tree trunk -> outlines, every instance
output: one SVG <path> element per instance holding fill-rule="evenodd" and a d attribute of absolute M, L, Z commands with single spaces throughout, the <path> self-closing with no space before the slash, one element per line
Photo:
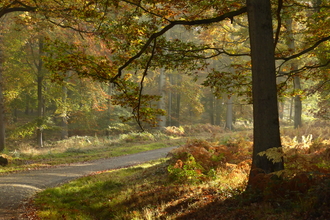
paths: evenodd
<path fill-rule="evenodd" d="M 181 100 L 181 95 L 179 89 L 179 87 L 181 83 L 181 76 L 179 75 L 177 75 L 176 84 L 176 98 L 175 115 L 175 126 L 179 127 L 180 125 L 180 116 Z"/>
<path fill-rule="evenodd" d="M 249 186 L 253 186 L 253 177 L 260 171 L 268 173 L 284 169 L 283 159 L 279 158 L 281 162 L 274 163 L 265 156 L 258 155 L 259 153 L 271 148 L 280 148 L 281 146 L 279 127 L 276 79 L 273 34 L 270 0 L 247 0 L 247 5 L 251 51 L 252 67 L 252 79 L 253 101 L 254 136 L 254 143 L 252 161 L 252 167 L 249 179 Z"/>
<path fill-rule="evenodd" d="M 1 25 L 0 28 L 0 152 L 2 152 L 5 148 L 6 143 L 5 142 L 6 133 L 5 130 L 5 105 L 3 95 L 3 72 L 4 72 L 3 65 L 5 61 L 4 62 L 3 45 L 3 36 L 1 31 L 3 27 L 3 25 Z"/>
<path fill-rule="evenodd" d="M 18 109 L 15 107 L 13 110 L 13 121 L 15 124 L 18 120 Z"/>
<path fill-rule="evenodd" d="M 2 43 L 3 42 L 2 33 L 0 33 L 0 152 L 2 152 L 4 150 L 5 146 L 5 111 L 4 106 L 3 89 L 3 74 L 4 68 L 3 70 L 4 59 Z"/>
<path fill-rule="evenodd" d="M 233 120 L 233 100 L 232 96 L 228 97 L 227 96 L 227 100 L 226 104 L 227 108 L 226 113 L 226 120 L 225 129 L 232 130 Z"/>
<path fill-rule="evenodd" d="M 302 117 L 301 119 L 302 113 L 302 103 L 301 96 L 299 95 L 295 95 L 294 100 L 294 128 L 298 128 L 302 126 Z M 290 18 L 286 20 L 287 30 L 287 43 L 288 47 L 292 54 L 296 53 L 295 52 L 295 40 L 293 35 L 292 24 L 292 19 Z M 300 77 L 296 74 L 293 79 L 294 81 L 294 90 L 296 91 L 300 91 L 301 89 Z M 298 65 L 296 61 L 291 62 L 291 71 L 297 70 L 298 69 Z"/>
<path fill-rule="evenodd" d="M 221 106 L 222 108 L 222 103 L 220 99 L 216 97 L 215 104 L 215 112 L 216 110 L 215 117 L 215 125 L 216 125 L 220 126 L 221 122 L 221 113 L 222 109 Z"/>
<path fill-rule="evenodd" d="M 167 125 L 169 126 L 173 126 L 172 121 L 173 121 L 172 118 L 173 117 L 172 112 L 173 112 L 172 109 L 173 97 L 173 93 L 172 89 L 169 90 L 168 99 L 168 116 Z M 170 85 L 172 86 L 173 84 L 173 76 L 172 74 L 168 74 L 169 78 Z"/>
<path fill-rule="evenodd" d="M 215 124 L 215 119 L 214 115 L 215 109 L 215 98 L 213 92 L 213 90 L 211 90 L 211 92 L 209 100 L 209 105 L 210 111 L 209 109 L 210 120 L 210 124 L 213 125 Z"/>
<path fill-rule="evenodd" d="M 165 89 L 165 85 L 166 79 L 164 67 L 160 69 L 159 82 L 159 94 L 161 97 L 158 103 L 158 109 L 166 110 L 165 109 L 165 94 L 166 96 Z M 165 129 L 166 123 L 166 117 L 165 115 L 162 115 L 158 116 L 158 128 L 161 130 Z"/>
<path fill-rule="evenodd" d="M 25 105 L 25 114 L 28 115 L 29 115 L 30 107 L 30 97 L 28 93 L 26 93 L 25 98 L 26 98 Z"/>
<path fill-rule="evenodd" d="M 63 110 L 61 117 L 62 117 L 61 124 L 62 129 L 61 132 L 61 139 L 63 140 L 68 138 L 68 125 L 67 104 L 67 97 L 68 93 L 67 88 L 64 84 L 62 87 L 62 98 Z"/>
<path fill-rule="evenodd" d="M 284 105 L 285 107 L 284 99 L 283 101 L 279 101 L 278 105 L 279 103 L 279 117 L 282 121 L 284 118 Z"/>
<path fill-rule="evenodd" d="M 301 96 L 299 95 L 295 95 L 294 100 L 294 127 L 295 129 L 301 127 L 302 125 L 302 103 Z M 298 76 L 294 76 L 294 88 L 296 91 L 300 91 L 301 90 L 300 77 Z"/>
<path fill-rule="evenodd" d="M 112 116 L 111 118 L 112 109 L 112 105 L 111 101 L 113 88 L 113 84 L 109 83 L 108 88 L 108 107 L 107 112 L 108 118 L 107 116 L 108 124 L 107 122 L 108 126 L 111 124 Z M 106 136 L 110 136 L 111 135 L 109 127 L 106 130 Z"/>
<path fill-rule="evenodd" d="M 289 116 L 289 120 L 292 121 L 293 108 L 294 98 L 291 98 L 290 101 L 290 107 Z"/>
<path fill-rule="evenodd" d="M 43 118 L 44 114 L 43 109 L 43 95 L 42 91 L 43 81 L 43 62 L 41 56 L 42 56 L 43 46 L 43 41 L 40 37 L 39 39 L 39 60 L 37 68 L 38 70 L 37 83 L 38 89 L 37 87 L 38 99 L 38 115 L 37 134 L 37 146 L 39 147 L 43 147 L 43 127 L 42 129 L 43 122 Z"/>
<path fill-rule="evenodd" d="M 43 127 L 42 129 L 43 122 L 43 118 L 42 120 L 43 114 L 43 104 L 42 89 L 42 85 L 43 77 L 39 77 L 39 75 L 37 79 L 38 89 L 38 108 L 37 112 L 38 116 L 37 133 L 37 146 L 39 147 L 43 147 Z"/>

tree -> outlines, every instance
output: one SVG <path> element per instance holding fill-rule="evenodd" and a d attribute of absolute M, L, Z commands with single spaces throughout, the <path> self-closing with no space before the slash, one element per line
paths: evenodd
<path fill-rule="evenodd" d="M 249 10 L 250 33 L 252 53 L 253 96 L 254 108 L 254 120 L 255 126 L 253 164 L 254 168 L 260 169 L 267 173 L 275 171 L 283 168 L 283 161 L 275 164 L 265 156 L 258 156 L 259 153 L 271 148 L 281 148 L 279 132 L 275 67 L 274 45 L 272 33 L 272 22 L 270 6 L 270 1 L 258 0 L 247 1 Z M 193 42 L 185 43 L 175 40 L 168 44 L 161 36 L 174 27 L 178 25 L 194 26 L 205 25 L 218 22 L 238 16 L 246 12 L 248 8 L 240 6 L 242 4 L 232 4 L 233 11 L 222 13 L 216 17 L 201 19 L 197 19 L 193 16 L 178 20 L 163 19 L 159 22 L 165 26 L 157 32 L 152 27 L 145 32 L 146 40 L 144 44 L 137 44 L 136 39 L 132 38 L 131 33 L 132 29 L 130 28 L 125 39 L 132 49 L 125 51 L 121 51 L 121 58 L 117 69 L 118 73 L 110 73 L 101 75 L 90 70 L 82 72 L 78 68 L 74 70 L 85 76 L 93 76 L 97 78 L 110 81 L 124 87 L 120 84 L 129 82 L 127 81 L 118 81 L 125 76 L 124 69 L 128 70 L 143 68 L 143 80 L 147 73 L 148 69 L 154 60 L 158 60 L 155 66 L 164 66 L 167 68 L 189 68 L 194 69 L 207 64 L 204 60 L 214 55 L 208 55 L 203 51 L 208 50 L 215 51 L 215 56 L 226 52 L 218 48 L 213 49 L 209 47 L 195 45 Z M 55 70 L 61 70 L 57 67 L 73 66 L 75 62 L 85 55 L 77 52 L 77 56 L 71 57 L 71 59 L 61 58 L 60 62 L 54 62 L 52 66 Z M 153 17 L 155 13 L 150 5 L 150 12 L 140 4 L 138 5 L 132 3 L 132 8 L 134 11 L 145 12 L 145 16 Z M 139 30 L 148 27 L 146 22 L 141 23 L 139 27 L 139 21 L 134 20 L 127 26 L 135 26 Z M 197 12 L 191 11 L 185 14 L 192 15 Z M 170 51 L 174 53 L 164 53 L 163 50 Z M 115 33 L 119 33 L 118 30 L 110 30 Z M 224 6 L 217 5 L 222 9 L 224 9 Z M 104 70 L 100 65 L 99 71 Z M 159 17 L 165 19 L 165 15 Z M 76 65 L 81 67 L 81 63 Z M 210 4 L 211 9 L 214 5 Z M 144 22 L 147 18 L 148 17 L 144 17 Z M 135 102 L 137 105 L 141 102 Z M 177 14 L 181 15 L 178 11 Z"/>
<path fill-rule="evenodd" d="M 0 152 L 4 150 L 5 146 L 5 110 L 4 105 L 3 88 L 3 65 L 4 61 L 3 48 L 3 38 L 1 29 L 1 23 L 0 26 Z"/>
<path fill-rule="evenodd" d="M 104 43 L 110 55 L 98 54 L 92 54 L 84 46 L 54 41 L 51 57 L 47 61 L 47 66 L 55 73 L 65 73 L 70 70 L 83 77 L 91 77 L 104 82 L 116 84 L 116 94 L 113 98 L 113 104 L 119 104 L 132 110 L 134 119 L 141 125 L 141 120 L 152 122 L 156 117 L 150 115 L 161 113 L 149 105 L 160 97 L 142 93 L 148 72 L 161 68 L 168 70 L 174 70 L 178 73 L 187 73 L 192 75 L 208 68 L 210 59 L 223 55 L 228 57 L 239 56 L 252 56 L 252 95 L 254 111 L 254 140 L 253 163 L 251 178 L 259 171 L 267 173 L 283 169 L 283 162 L 281 158 L 275 162 L 259 154 L 270 149 L 277 149 L 281 154 L 281 147 L 278 116 L 275 59 L 284 63 L 311 52 L 321 44 L 329 40 L 330 36 L 323 32 L 301 48 L 297 48 L 295 54 L 289 55 L 288 51 L 275 50 L 281 36 L 281 10 L 284 2 L 279 0 L 273 8 L 278 8 L 274 14 L 277 18 L 277 28 L 273 39 L 271 0 L 258 0 L 236 1 L 180 1 L 180 4 L 175 4 L 171 1 L 126 1 L 110 0 L 108 1 L 82 1 L 82 7 L 73 5 L 78 2 L 72 1 L 67 10 L 62 10 L 63 14 L 54 14 L 57 10 L 46 11 L 47 7 L 40 9 L 46 20 L 62 27 L 70 27 L 75 30 L 80 30 L 82 35 L 92 35 Z M 249 31 L 251 50 L 251 55 L 246 47 L 244 51 L 227 50 L 231 47 L 224 42 L 214 42 L 186 41 L 175 38 L 169 39 L 164 38 L 165 33 L 178 26 L 184 26 L 196 33 L 203 31 L 211 24 L 217 25 L 221 22 L 234 23 L 245 28 L 239 20 L 248 12 Z M 244 83 L 248 89 L 251 81 L 248 74 L 244 75 L 241 71 L 236 71 L 232 74 L 217 70 L 213 70 L 210 74 L 217 75 L 213 79 L 217 78 L 226 88 Z M 285 7 L 308 7 L 304 2 L 292 0 Z M 72 15 L 79 20 L 89 19 L 86 23 L 77 22 L 69 17 Z M 52 6 L 61 1 L 46 1 Z M 76 13 L 69 13 L 73 8 Z M 97 25 L 96 20 L 102 21 Z M 139 84 L 134 80 L 140 79 Z M 94 31 L 89 33 L 86 29 Z M 312 68 L 317 68 L 316 63 Z M 304 68 L 310 68 L 306 64 Z M 296 71 L 304 71 L 303 68 Z M 179 101 L 183 97 L 177 97 Z"/>
<path fill-rule="evenodd" d="M 91 22 L 92 18 L 96 18 L 93 23 L 97 26 L 104 20 L 102 18 L 103 14 L 102 10 L 106 10 L 108 7 L 108 3 L 105 4 L 97 2 L 90 2 L 84 1 L 82 2 L 78 0 L 69 2 L 57 1 L 41 1 L 29 0 L 25 1 L 15 0 L 4 0 L 0 2 L 0 37 L 3 33 L 3 25 L 4 21 L 3 17 L 9 14 L 23 12 L 33 12 L 39 15 L 40 17 L 37 16 L 31 19 L 38 20 L 64 28 L 72 29 L 76 31 L 85 33 L 89 32 L 88 27 L 94 28 L 94 27 L 82 25 L 83 21 Z M 1 82 L 0 85 L 0 152 L 5 148 L 5 131 L 4 114 L 3 89 Z M 4 59 L 3 56 L 3 52 L 0 48 L 0 79 L 2 79 Z M 2 39 L 0 39 L 0 44 L 2 44 Z M 11 21 L 15 19 L 10 18 Z M 37 139 L 41 141 L 41 138 Z"/>
<path fill-rule="evenodd" d="M 162 67 L 160 70 L 159 79 L 159 92 L 161 97 L 158 104 L 158 108 L 161 109 L 165 110 L 166 106 L 165 105 L 165 86 L 166 78 L 165 71 Z M 164 115 L 160 115 L 158 121 L 159 121 L 158 126 L 161 130 L 165 128 L 166 124 L 166 116 Z"/>
<path fill-rule="evenodd" d="M 37 133 L 37 143 L 38 147 L 43 147 L 43 127 L 44 107 L 44 103 L 43 88 L 44 72 L 44 68 L 42 59 L 44 43 L 42 36 L 39 36 L 38 41 L 38 62 L 36 63 L 37 73 L 37 84 L 38 104 L 37 110 L 38 114 Z"/>
<path fill-rule="evenodd" d="M 226 119 L 225 128 L 229 130 L 232 130 L 233 128 L 233 99 L 232 95 L 229 95 L 223 99 L 227 100 L 226 101 L 226 107 L 227 105 L 226 114 Z"/>
<path fill-rule="evenodd" d="M 252 70 L 253 111 L 254 127 L 253 133 L 254 135 L 254 141 L 252 163 L 252 167 L 249 179 L 251 185 L 251 179 L 261 170 L 266 173 L 268 173 L 284 169 L 283 159 L 275 162 L 270 160 L 265 156 L 260 156 L 259 153 L 272 148 L 281 148 L 277 101 L 277 95 L 275 63 L 274 48 L 273 30 L 272 26 L 271 7 L 270 1 L 262 0 L 247 0 L 247 6 L 249 25 L 249 30 L 251 50 Z"/>

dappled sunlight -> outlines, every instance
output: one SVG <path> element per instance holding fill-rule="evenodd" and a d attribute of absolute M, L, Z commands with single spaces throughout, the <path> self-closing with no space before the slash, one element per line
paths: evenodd
<path fill-rule="evenodd" d="M 260 194 L 254 194 L 246 190 L 251 164 L 252 145 L 250 134 L 226 136 L 222 139 L 215 139 L 211 142 L 204 140 L 191 139 L 170 153 L 171 157 L 155 162 L 134 167 L 111 171 L 89 176 L 57 188 L 57 192 L 52 192 L 51 189 L 39 194 L 36 200 L 39 215 L 45 218 L 56 218 L 56 216 L 73 216 L 88 219 L 98 218 L 125 219 L 224 219 L 232 220 L 243 219 L 261 219 L 266 215 L 271 219 L 305 219 L 301 216 L 328 216 L 329 212 L 324 212 L 330 204 L 330 186 L 328 176 L 330 172 L 330 150 L 329 139 L 314 138 L 315 131 L 312 135 L 305 134 L 300 140 L 290 135 L 282 136 L 283 154 L 286 166 L 284 171 L 276 174 L 260 174 L 252 181 L 256 181 Z M 56 204 L 49 202 L 53 197 L 60 202 Z M 313 130 L 323 133 L 321 128 Z M 76 198 L 68 200 L 68 195 Z M 55 210 L 51 214 L 49 210 Z M 43 203 L 42 207 L 37 204 Z M 315 209 L 316 204 L 320 207 Z"/>

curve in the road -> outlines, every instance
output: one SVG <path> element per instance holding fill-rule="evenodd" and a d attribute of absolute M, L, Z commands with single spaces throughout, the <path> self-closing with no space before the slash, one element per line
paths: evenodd
<path fill-rule="evenodd" d="M 112 169 L 118 169 L 118 168 L 130 166 L 157 159 L 164 157 L 175 147 L 170 147 L 142 152 L 136 154 L 128 155 L 95 161 L 94 162 L 74 164 L 53 168 L 28 171 L 0 176 L 0 220 L 19 219 L 18 215 L 23 211 L 20 208 L 25 200 L 33 196 L 38 191 L 61 184 L 82 176 L 95 172 Z"/>

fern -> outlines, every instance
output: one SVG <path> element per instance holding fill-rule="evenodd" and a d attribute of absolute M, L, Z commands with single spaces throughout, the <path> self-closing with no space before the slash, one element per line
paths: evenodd
<path fill-rule="evenodd" d="M 263 151 L 257 154 L 260 156 L 266 156 L 267 158 L 268 159 L 274 163 L 277 163 L 281 162 L 284 155 L 282 149 L 282 147 L 273 147 L 275 148 L 270 148 L 265 151 Z"/>

